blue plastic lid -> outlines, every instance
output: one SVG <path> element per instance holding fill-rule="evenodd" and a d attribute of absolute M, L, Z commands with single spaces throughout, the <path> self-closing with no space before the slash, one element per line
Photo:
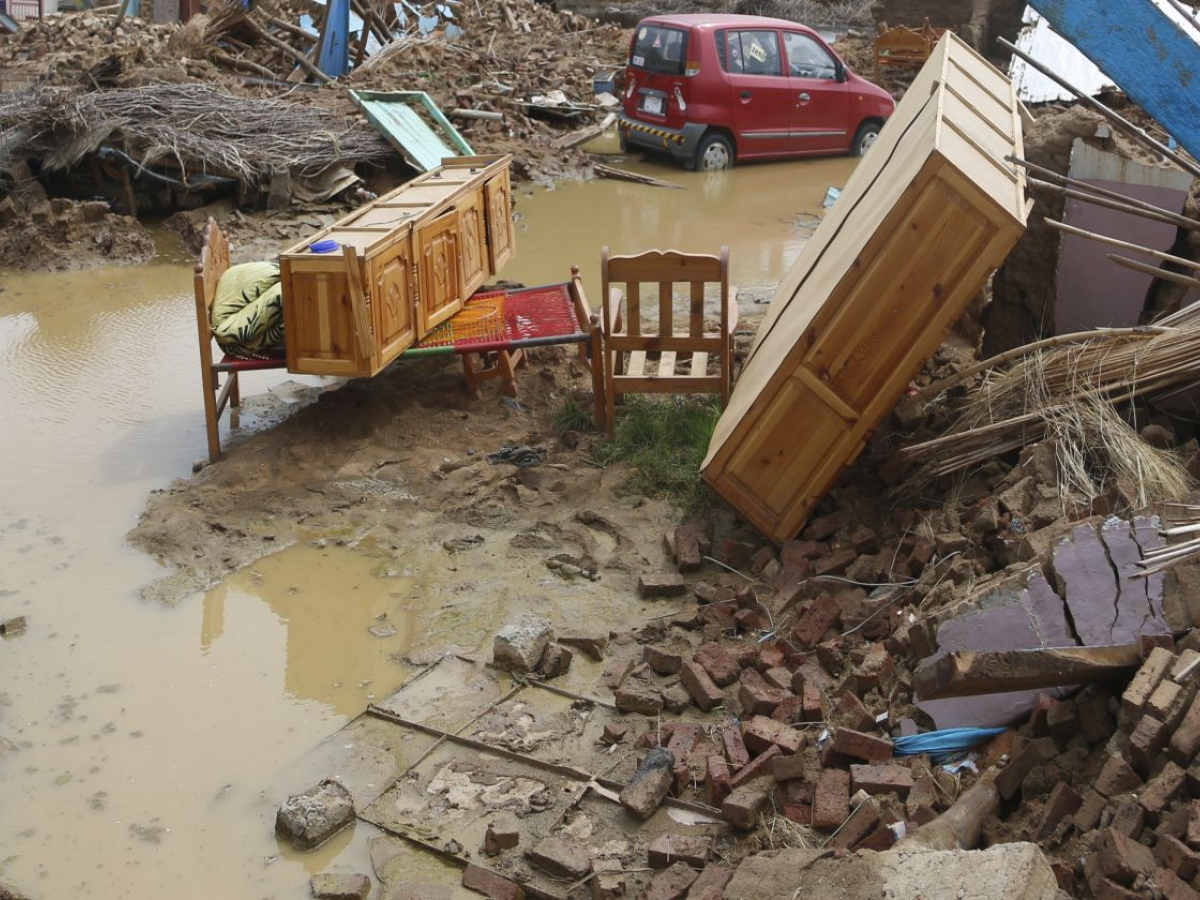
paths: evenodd
<path fill-rule="evenodd" d="M 332 239 L 325 239 L 309 245 L 310 252 L 317 253 L 327 253 L 335 251 L 338 247 L 338 243 Z"/>

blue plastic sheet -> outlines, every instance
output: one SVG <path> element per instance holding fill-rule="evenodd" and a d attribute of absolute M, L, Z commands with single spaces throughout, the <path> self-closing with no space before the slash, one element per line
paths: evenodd
<path fill-rule="evenodd" d="M 908 756 L 927 752 L 935 762 L 979 745 L 988 739 L 1004 732 L 1007 728 L 967 728 L 945 729 L 894 739 L 895 756 Z"/>

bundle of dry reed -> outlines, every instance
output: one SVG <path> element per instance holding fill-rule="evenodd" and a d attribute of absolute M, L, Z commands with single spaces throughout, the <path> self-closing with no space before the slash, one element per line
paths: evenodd
<path fill-rule="evenodd" d="M 1188 308 L 1151 328 L 1101 331 L 1038 342 L 972 368 L 969 373 L 987 372 L 981 384 L 968 395 L 958 419 L 947 435 L 902 450 L 905 460 L 922 465 L 917 480 L 927 480 L 983 464 L 994 457 L 1053 435 L 1059 447 L 1060 478 L 1065 488 L 1085 496 L 1094 496 L 1105 477 L 1127 477 L 1143 491 L 1142 503 L 1158 497 L 1179 496 L 1191 482 L 1175 455 L 1146 445 L 1116 408 L 1142 395 L 1160 394 L 1200 380 L 1200 314 Z M 945 390 L 949 380 L 928 388 Z"/>
<path fill-rule="evenodd" d="M 146 166 L 167 162 L 178 166 L 185 178 L 196 173 L 226 175 L 248 185 L 262 184 L 273 170 L 289 170 L 300 177 L 317 175 L 331 166 L 385 160 L 395 153 L 376 131 L 357 119 L 338 116 L 318 108 L 278 100 L 234 96 L 207 85 L 160 83 L 140 87 L 82 93 L 53 88 L 0 96 L 0 168 L 15 159 L 37 158 L 46 170 L 69 169 L 102 146 L 117 147 Z"/>
<path fill-rule="evenodd" d="M 1193 537 L 1176 544 L 1170 544 L 1144 551 L 1143 558 L 1138 564 L 1143 569 L 1136 577 L 1148 577 L 1165 571 L 1178 565 L 1193 562 L 1200 559 L 1200 537 Z M 1168 503 L 1163 505 L 1166 513 L 1172 517 L 1171 522 L 1160 532 L 1165 538 L 1196 534 L 1200 530 L 1200 506 L 1180 503 Z"/>

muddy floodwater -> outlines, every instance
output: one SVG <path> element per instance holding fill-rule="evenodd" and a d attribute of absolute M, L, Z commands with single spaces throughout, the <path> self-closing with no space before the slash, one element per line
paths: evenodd
<path fill-rule="evenodd" d="M 307 878 L 343 852 L 338 865 L 369 872 L 369 863 L 344 834 L 315 853 L 298 855 L 275 841 L 272 811 L 288 790 L 329 773 L 303 770 L 311 751 L 372 700 L 388 696 L 414 672 L 404 657 L 451 643 L 479 650 L 502 621 L 467 589 L 479 573 L 449 570 L 401 543 L 331 534 L 283 549 L 173 606 L 141 600 L 138 591 L 166 573 L 124 540 L 151 492 L 188 473 L 205 448 L 189 259 L 169 237 L 160 235 L 160 256 L 146 265 L 74 273 L 0 274 L 0 618 L 27 616 L 26 632 L 0 641 L 0 878 L 38 897 L 290 898 L 308 896 Z M 685 185 L 682 191 L 605 181 L 518 189 L 518 255 L 503 275 L 530 284 L 564 280 L 571 263 L 580 264 L 597 301 L 599 246 L 623 253 L 654 247 L 701 251 L 728 243 L 745 313 L 777 283 L 816 224 L 827 187 L 843 185 L 854 161 L 841 159 L 752 167 L 706 176 L 654 164 L 639 169 Z M 281 373 L 256 373 L 243 381 L 249 428 L 265 428 L 327 385 Z M 524 589 L 519 575 L 501 571 L 496 577 Z M 590 624 L 605 628 L 602 611 L 592 609 Z"/>

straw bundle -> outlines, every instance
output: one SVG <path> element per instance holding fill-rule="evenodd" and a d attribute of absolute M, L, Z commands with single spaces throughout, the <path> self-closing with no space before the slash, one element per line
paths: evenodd
<path fill-rule="evenodd" d="M 1090 498 L 1099 492 L 1096 485 L 1110 477 L 1129 477 L 1143 493 L 1142 503 L 1158 497 L 1179 496 L 1191 483 L 1178 458 L 1145 444 L 1114 408 L 1138 396 L 1163 392 L 1200 380 L 1200 328 L 1195 310 L 1183 310 L 1151 329 L 1099 332 L 1077 343 L 1040 342 L 1024 354 L 1014 350 L 1015 363 L 1005 371 L 990 371 L 966 400 L 962 413 L 948 435 L 902 450 L 906 460 L 923 464 L 917 478 L 923 481 L 979 465 L 996 456 L 1053 435 L 1059 447 L 1060 475 L 1064 488 Z"/>

